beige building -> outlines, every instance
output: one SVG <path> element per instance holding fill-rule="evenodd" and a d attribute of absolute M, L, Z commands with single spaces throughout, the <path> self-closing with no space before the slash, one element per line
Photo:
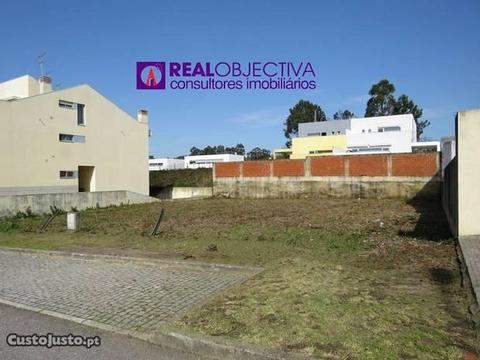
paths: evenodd
<path fill-rule="evenodd" d="M 126 190 L 146 195 L 149 193 L 148 146 L 148 118 L 146 110 L 140 110 L 136 120 L 88 85 L 81 85 L 52 92 L 51 79 L 43 76 L 38 80 L 28 75 L 0 83 L 0 195 Z"/>

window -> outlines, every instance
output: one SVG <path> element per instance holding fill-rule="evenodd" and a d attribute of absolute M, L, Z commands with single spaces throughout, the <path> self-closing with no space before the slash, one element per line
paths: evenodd
<path fill-rule="evenodd" d="M 401 131 L 401 127 L 399 126 L 390 126 L 388 127 L 381 127 L 377 130 L 380 132 L 388 132 L 397 131 Z"/>
<path fill-rule="evenodd" d="M 326 132 L 322 132 L 321 135 L 322 136 L 326 136 L 327 135 Z"/>
<path fill-rule="evenodd" d="M 63 100 L 59 100 L 59 107 L 67 109 L 77 110 L 77 125 L 81 126 L 85 126 L 85 105 L 69 101 Z"/>
<path fill-rule="evenodd" d="M 59 140 L 60 142 L 79 143 L 85 143 L 85 136 L 81 135 L 64 134 L 60 133 L 59 136 Z"/>
<path fill-rule="evenodd" d="M 59 134 L 59 141 L 64 142 L 74 142 L 74 135 L 66 134 Z"/>
<path fill-rule="evenodd" d="M 347 151 L 355 153 L 360 152 L 389 152 L 390 150 L 390 145 L 377 145 L 375 146 L 361 146 L 349 147 Z"/>
<path fill-rule="evenodd" d="M 75 109 L 75 103 L 73 102 L 63 100 L 59 100 L 59 107 L 70 109 Z"/>
<path fill-rule="evenodd" d="M 77 104 L 77 125 L 81 126 L 85 126 L 85 110 L 84 112 L 85 105 L 81 104 Z"/>
<path fill-rule="evenodd" d="M 59 173 L 60 179 L 74 179 L 75 177 L 75 171 L 67 170 L 61 170 Z"/>
<path fill-rule="evenodd" d="M 319 154 L 328 153 L 332 153 L 332 150 L 312 150 L 314 151 L 309 151 L 309 154 Z"/>

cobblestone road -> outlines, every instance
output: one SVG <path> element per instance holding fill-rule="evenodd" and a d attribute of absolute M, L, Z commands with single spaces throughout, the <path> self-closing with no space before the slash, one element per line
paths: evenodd
<path fill-rule="evenodd" d="M 24 253 L 0 250 L 0 299 L 89 320 L 128 330 L 148 333 L 155 330 L 167 320 L 179 315 L 191 306 L 203 300 L 208 296 L 220 291 L 253 275 L 253 271 L 242 269 L 230 269 L 164 262 L 145 262 L 104 259 L 89 259 L 41 253 Z"/>

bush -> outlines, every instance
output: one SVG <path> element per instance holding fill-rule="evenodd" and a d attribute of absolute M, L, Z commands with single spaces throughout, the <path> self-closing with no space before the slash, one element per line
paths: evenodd
<path fill-rule="evenodd" d="M 14 223 L 16 222 L 8 221 L 4 221 L 0 222 L 0 232 L 7 232 L 12 231 L 18 228 L 18 224 Z"/>

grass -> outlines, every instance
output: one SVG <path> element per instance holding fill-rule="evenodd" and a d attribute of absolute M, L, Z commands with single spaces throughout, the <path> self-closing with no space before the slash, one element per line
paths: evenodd
<path fill-rule="evenodd" d="M 468 322 L 466 294 L 462 286 L 454 247 L 439 203 L 414 201 L 407 203 L 397 200 L 296 199 L 248 200 L 219 199 L 149 204 L 90 210 L 81 213 L 80 231 L 76 233 L 65 232 L 65 215 L 55 219 L 45 234 L 35 232 L 45 218 L 26 216 L 9 219 L 0 223 L 0 246 L 6 246 L 191 259 L 202 261 L 261 266 L 264 271 L 245 283 L 235 287 L 190 311 L 173 325 L 182 329 L 334 359 L 459 359 L 464 351 L 478 351 L 478 342 Z M 148 237 L 160 207 L 166 208 L 166 214 L 159 237 Z"/>

